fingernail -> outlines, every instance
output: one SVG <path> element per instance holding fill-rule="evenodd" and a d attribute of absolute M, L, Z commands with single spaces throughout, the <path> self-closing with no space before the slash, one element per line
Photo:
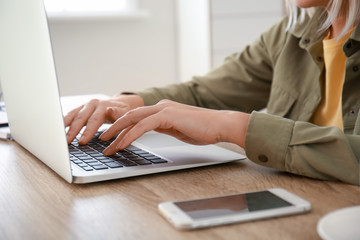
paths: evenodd
<path fill-rule="evenodd" d="M 107 151 L 108 152 L 107 148 L 105 149 L 104 149 L 102 153 L 105 155 L 107 155 Z"/>
<path fill-rule="evenodd" d="M 102 138 L 104 134 L 104 131 L 98 138 L 102 140 Z"/>
<path fill-rule="evenodd" d="M 113 155 L 109 153 L 111 152 L 110 151 L 107 147 L 103 152 L 104 155 L 106 156 Z"/>
<path fill-rule="evenodd" d="M 99 137 L 100 140 L 106 140 L 104 138 L 106 135 L 106 131 L 102 133 Z"/>

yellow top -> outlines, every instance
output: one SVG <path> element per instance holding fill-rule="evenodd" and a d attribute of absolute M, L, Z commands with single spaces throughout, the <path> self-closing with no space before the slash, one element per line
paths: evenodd
<path fill-rule="evenodd" d="M 324 85 L 322 89 L 322 99 L 316 110 L 313 115 L 310 121 L 315 124 L 319 126 L 336 126 L 343 130 L 342 105 L 342 95 L 343 85 L 345 77 L 345 65 L 346 57 L 343 51 L 343 45 L 351 35 L 354 29 L 352 29 L 344 36 L 339 40 L 337 38 L 329 39 L 329 34 L 323 41 L 324 54 L 325 70 L 325 81 Z"/>

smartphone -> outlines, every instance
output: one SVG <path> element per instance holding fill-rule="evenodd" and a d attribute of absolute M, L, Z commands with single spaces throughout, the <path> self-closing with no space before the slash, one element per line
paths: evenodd
<path fill-rule="evenodd" d="M 159 212 L 178 229 L 187 230 L 234 223 L 282 216 L 303 213 L 307 212 L 311 210 L 311 204 L 307 201 L 292 193 L 280 188 L 275 188 L 262 191 L 252 192 L 201 199 L 172 202 L 163 202 L 158 205 Z"/>

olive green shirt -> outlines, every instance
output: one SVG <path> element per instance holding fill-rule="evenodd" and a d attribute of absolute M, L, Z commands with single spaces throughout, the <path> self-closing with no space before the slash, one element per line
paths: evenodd
<path fill-rule="evenodd" d="M 245 141 L 245 149 L 247 157 L 256 163 L 283 171 L 325 180 L 337 180 L 359 185 L 360 125 L 360 25 L 356 27 L 350 38 L 344 45 L 343 49 L 347 58 L 342 98 L 344 132 L 337 127 L 319 127 L 308 122 L 321 100 L 321 85 L 325 82 L 322 40 L 327 33 L 320 33 L 318 29 L 321 22 L 319 9 L 312 18 L 307 17 L 304 22 L 298 23 L 293 31 L 285 31 L 289 19 L 286 18 L 261 35 L 259 39 L 239 53 L 232 55 L 225 59 L 224 64 L 201 77 L 194 77 L 191 81 L 162 88 L 154 88 L 136 93 L 143 97 L 146 105 L 154 104 L 163 99 L 169 99 L 186 104 L 215 109 L 224 109 L 240 111 L 251 113 L 250 120 Z M 267 107 L 267 113 L 256 112 Z"/>

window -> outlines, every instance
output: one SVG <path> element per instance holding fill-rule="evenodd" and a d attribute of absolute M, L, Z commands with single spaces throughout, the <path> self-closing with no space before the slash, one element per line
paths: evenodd
<path fill-rule="evenodd" d="M 98 20 L 105 19 L 103 20 L 116 19 L 141 19 L 145 18 L 149 16 L 149 11 L 145 9 L 140 9 L 139 7 L 138 0 L 44 0 L 45 8 L 46 6 L 47 14 L 51 21 L 69 21 L 76 20 L 85 21 L 89 20 L 91 21 L 95 19 Z"/>
<path fill-rule="evenodd" d="M 134 11 L 137 7 L 137 0 L 44 0 L 45 6 L 48 12 L 106 12 L 119 12 Z"/>

